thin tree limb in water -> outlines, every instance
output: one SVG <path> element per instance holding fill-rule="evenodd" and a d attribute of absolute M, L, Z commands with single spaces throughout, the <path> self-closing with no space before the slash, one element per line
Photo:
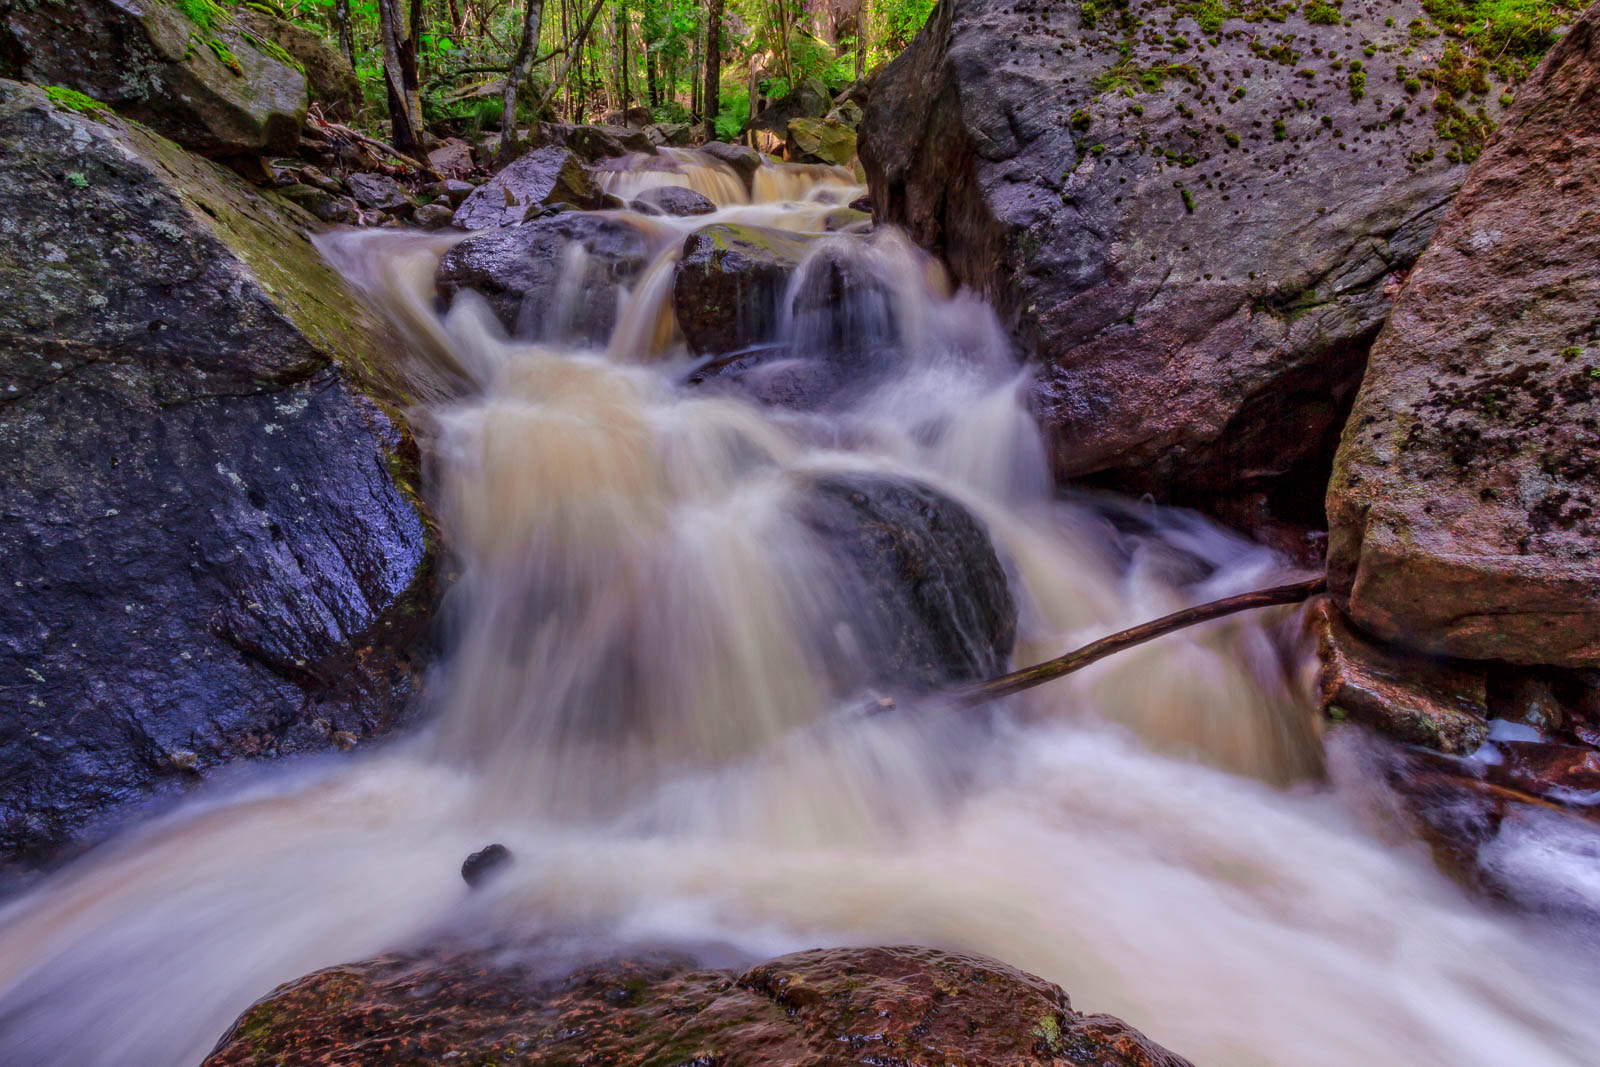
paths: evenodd
<path fill-rule="evenodd" d="M 944 695 L 946 700 L 957 707 L 969 707 L 1023 691 L 1071 673 L 1116 653 L 1187 627 L 1248 610 L 1277 605 L 1297 604 L 1327 590 L 1326 577 L 1320 577 L 1310 580 L 1236 595 L 1188 608 L 1110 635 L 1059 657 L 991 679 L 955 689 Z"/>

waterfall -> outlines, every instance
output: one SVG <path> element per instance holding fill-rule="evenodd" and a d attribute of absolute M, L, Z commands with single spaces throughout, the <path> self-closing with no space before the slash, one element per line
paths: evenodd
<path fill-rule="evenodd" d="M 839 169 L 764 165 L 750 182 L 698 153 L 673 151 L 604 174 L 607 189 L 626 199 L 656 184 L 685 184 L 714 202 L 715 214 L 685 219 L 609 212 L 643 234 L 651 252 L 603 346 L 562 341 L 562 312 L 600 298 L 575 247 L 552 314 L 510 335 L 486 302 L 467 292 L 439 311 L 433 272 L 454 238 L 366 232 L 325 236 L 321 247 L 403 336 L 419 391 L 434 505 L 460 573 L 445 608 L 447 658 L 432 686 L 427 727 L 363 753 L 236 770 L 168 814 L 130 829 L 0 908 L 0 1061 L 161 1067 L 198 1062 L 241 1010 L 277 985 L 320 967 L 458 935 L 543 946 L 554 967 L 648 944 L 743 960 L 819 945 L 919 942 L 988 953 L 1064 985 L 1080 1010 L 1113 1012 L 1199 1065 L 1554 1065 L 1593 1062 L 1600 1029 L 1587 1005 L 1597 975 L 1559 930 L 1487 910 L 1435 873 L 1419 845 L 1374 835 L 1359 790 L 1331 784 L 1306 687 L 1306 648 L 1293 612 L 1237 617 L 1165 637 L 997 707 L 956 714 L 880 669 L 896 650 L 840 544 L 819 532 L 819 486 L 905 485 L 966 515 L 992 546 L 1017 612 L 1011 660 L 1022 665 L 1178 607 L 1295 577 L 1285 561 L 1188 513 L 1055 488 L 1025 402 L 1027 377 L 992 311 L 895 230 L 827 234 L 829 215 L 862 193 Z M 749 380 L 817 372 L 828 385 L 811 406 L 762 405 L 701 371 L 672 314 L 673 269 L 689 231 L 724 221 L 805 234 L 808 248 L 775 308 L 776 333 Z M 492 840 L 508 844 L 516 861 L 488 885 L 470 893 L 458 873 L 462 858 Z M 985 635 L 961 628 L 948 640 L 974 664 L 985 655 Z M 972 545 L 945 544 L 959 573 Z"/>

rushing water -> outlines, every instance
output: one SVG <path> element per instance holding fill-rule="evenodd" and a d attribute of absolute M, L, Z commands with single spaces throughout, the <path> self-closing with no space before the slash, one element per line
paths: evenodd
<path fill-rule="evenodd" d="M 871 716 L 835 680 L 872 667 L 874 640 L 850 620 L 836 556 L 796 516 L 815 476 L 850 471 L 918 480 L 961 502 L 987 526 L 1020 607 L 1019 664 L 1182 605 L 1294 577 L 1272 554 L 1179 512 L 1053 492 L 1023 399 L 1026 382 L 992 314 L 893 230 L 819 237 L 812 260 L 846 261 L 871 287 L 783 320 L 775 371 L 845 341 L 860 383 L 803 412 L 761 408 L 728 391 L 685 384 L 691 362 L 676 339 L 668 296 L 680 237 L 709 221 L 741 221 L 815 234 L 859 191 L 837 170 L 764 168 L 750 194 L 732 172 L 685 152 L 606 179 L 620 195 L 665 182 L 693 186 L 721 205 L 715 217 L 629 217 L 660 251 L 624 302 L 605 350 L 507 338 L 484 304 L 468 295 L 438 315 L 431 275 L 449 239 L 370 233 L 331 236 L 323 249 L 393 320 L 436 398 L 416 418 L 431 447 L 435 498 L 462 572 L 448 604 L 450 660 L 436 684 L 432 726 L 372 753 L 246 773 L 102 847 L 0 910 L 0 1062 L 163 1066 L 198 1062 L 237 1013 L 276 984 L 323 966 L 462 933 L 545 944 L 554 967 L 640 944 L 684 946 L 726 963 L 824 944 L 923 942 L 986 952 L 1062 983 L 1080 1009 L 1113 1011 L 1201 1065 L 1580 1065 L 1600 1058 L 1600 1028 L 1588 1006 L 1594 979 L 1535 927 L 1483 910 L 1431 870 L 1419 845 L 1377 840 L 1350 793 L 1326 786 L 1294 616 L 1239 617 L 1149 643 L 999 708 L 959 714 L 912 698 Z M 492 840 L 510 845 L 515 865 L 470 894 L 458 874 L 462 857 Z M 596 299 L 579 284 L 554 300 Z"/>

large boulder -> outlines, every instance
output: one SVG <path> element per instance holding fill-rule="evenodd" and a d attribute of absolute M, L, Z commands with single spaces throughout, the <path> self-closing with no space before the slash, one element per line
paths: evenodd
<path fill-rule="evenodd" d="M 413 670 L 409 652 L 431 602 L 425 524 L 414 497 L 415 448 L 390 407 L 405 400 L 387 360 L 383 330 L 360 310 L 302 232 L 311 217 L 259 195 L 236 176 L 107 111 L 57 105 L 34 86 L 0 84 L 0 418 L 0 449 L 9 459 L 0 487 L 0 557 L 7 560 L 0 616 L 0 860 L 42 855 L 103 811 L 190 782 L 230 759 L 348 745 L 397 721 L 411 701 Z"/>
<path fill-rule="evenodd" d="M 796 118 L 823 118 L 832 109 L 832 98 L 825 84 L 815 77 L 803 81 L 783 97 L 762 108 L 746 125 L 747 131 L 764 131 L 781 140 L 786 137 L 790 121 Z"/>
<path fill-rule="evenodd" d="M 604 344 L 617 322 L 621 290 L 632 285 L 650 262 L 652 248 L 643 231 L 614 216 L 565 211 L 538 219 L 525 225 L 490 231 L 461 241 L 442 257 L 436 279 L 442 297 L 452 302 L 461 290 L 473 290 L 484 296 L 506 329 L 514 335 L 529 339 Z"/>
<path fill-rule="evenodd" d="M 576 155 L 566 148 L 551 145 L 528 152 L 507 166 L 467 197 L 457 210 L 453 225 L 461 229 L 474 230 L 514 225 L 536 217 L 549 207 L 562 202 L 578 208 L 596 209 L 602 206 L 603 195 Z"/>
<path fill-rule="evenodd" d="M 213 3 L 176 4 L 159 0 L 79 0 L 73 3 L 10 3 L 0 9 L 0 76 L 69 88 L 106 103 L 183 146 L 213 156 L 291 153 L 297 144 L 308 107 L 308 77 L 289 54 L 232 7 Z M 197 22 L 184 11 L 196 12 Z"/>
<path fill-rule="evenodd" d="M 640 193 L 629 205 L 631 209 L 645 214 L 684 217 L 711 214 L 717 210 L 714 203 L 701 194 L 687 187 L 678 185 L 663 185 L 649 188 Z"/>
<path fill-rule="evenodd" d="M 951 1067 L 1065 1065 L 1084 1067 L 1186 1067 L 1187 1062 L 1111 1016 L 1079 1014 L 1059 987 L 986 957 L 926 948 L 896 947 L 816 950 L 780 957 L 742 972 L 699 968 L 687 958 L 663 954 L 591 965 L 555 978 L 514 952 L 468 952 L 396 955 L 326 969 L 282 986 L 243 1014 L 205 1062 L 205 1067 L 383 1067 L 459 1060 L 464 1063 L 571 1064 L 939 1064 Z"/>
<path fill-rule="evenodd" d="M 1385 284 L 1417 259 L 1461 180 L 1482 127 L 1444 123 L 1419 75 L 1443 82 L 1408 26 L 1433 34 L 1419 0 L 1383 5 L 1236 7 L 1177 2 L 1019 5 L 1003 0 L 956 0 L 942 5 L 909 48 L 877 76 L 868 105 L 861 152 L 877 213 L 947 260 L 958 278 L 988 295 L 1041 368 L 1034 397 L 1062 476 L 1088 476 L 1169 500 L 1203 503 L 1218 495 L 1320 484 L 1371 343 L 1389 310 Z M 1500 115 L 1498 100 L 1469 93 L 1459 106 L 1446 91 L 1439 105 Z"/>
<path fill-rule="evenodd" d="M 308 80 L 311 97 L 325 117 L 347 122 L 359 115 L 363 102 L 360 83 L 348 60 L 332 47 L 322 34 L 254 6 L 242 4 L 232 9 L 233 17 L 242 29 L 252 35 L 257 43 L 266 42 L 269 52 L 274 45 L 298 65 Z"/>
<path fill-rule="evenodd" d="M 1548 56 L 1477 163 L 1427 252 L 1408 281 L 1374 350 L 1340 450 L 1328 496 L 1330 587 L 1357 625 L 1381 637 L 1430 652 L 1527 664 L 1600 666 L 1600 6 L 1590 9 Z"/>

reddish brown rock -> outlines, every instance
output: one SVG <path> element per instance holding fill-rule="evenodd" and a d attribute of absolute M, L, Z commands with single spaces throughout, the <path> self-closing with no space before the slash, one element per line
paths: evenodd
<path fill-rule="evenodd" d="M 1591 7 L 1544 60 L 1480 159 L 1405 288 L 1373 352 L 1355 409 L 1345 429 L 1327 499 L 1330 524 L 1330 589 L 1360 628 L 1415 649 L 1461 657 L 1568 666 L 1600 665 L 1600 7 Z"/>
<path fill-rule="evenodd" d="M 985 957 L 921 948 L 873 948 L 805 951 L 764 963 L 744 973 L 697 969 L 686 959 L 663 956 L 594 965 L 562 978 L 538 977 L 529 966 L 486 954 L 383 957 L 369 962 L 329 968 L 285 985 L 244 1013 L 205 1062 L 205 1067 L 379 1067 L 454 1062 L 526 1066 L 581 1063 L 614 1065 L 779 1064 L 796 1067 L 850 1064 L 922 1064 L 952 1067 L 1021 1067 L 1065 1063 L 1085 1067 L 1187 1067 L 1187 1063 L 1111 1016 L 1077 1014 L 1061 988 Z"/>
<path fill-rule="evenodd" d="M 1320 700 L 1323 710 L 1334 718 L 1349 718 L 1366 723 L 1399 740 L 1447 752 L 1465 754 L 1477 748 L 1487 735 L 1486 672 L 1484 666 L 1433 660 L 1366 639 L 1351 628 L 1336 607 L 1324 600 L 1314 609 L 1313 624 L 1317 634 L 1321 669 L 1319 677 Z"/>

